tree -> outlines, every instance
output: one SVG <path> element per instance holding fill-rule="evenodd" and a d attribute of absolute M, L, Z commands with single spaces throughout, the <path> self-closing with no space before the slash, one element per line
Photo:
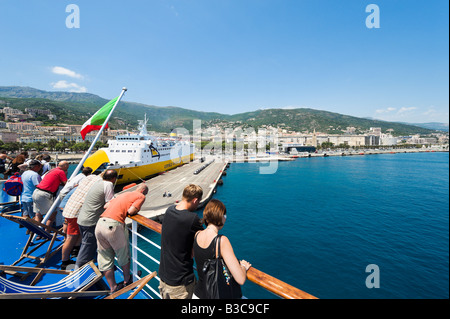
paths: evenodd
<path fill-rule="evenodd" d="M 80 142 L 82 143 L 77 143 L 75 144 L 71 147 L 72 151 L 85 151 L 89 149 L 90 143 L 88 142 Z"/>
<path fill-rule="evenodd" d="M 101 148 L 105 148 L 108 147 L 108 144 L 101 142 L 103 141 L 99 141 L 95 144 L 94 148 L 97 150 Z"/>
<path fill-rule="evenodd" d="M 321 146 L 323 149 L 330 148 L 331 148 L 335 145 L 331 142 L 323 142 L 321 145 Z"/>
<path fill-rule="evenodd" d="M 54 150 L 56 146 L 58 143 L 59 142 L 55 139 L 50 139 L 47 144 L 50 149 L 50 150 Z"/>
<path fill-rule="evenodd" d="M 35 148 L 38 152 L 42 151 L 45 147 L 45 144 L 41 143 L 43 142 L 38 141 L 33 144 L 35 144 Z"/>
<path fill-rule="evenodd" d="M 57 151 L 64 151 L 65 149 L 65 144 L 60 142 L 56 144 L 54 148 Z"/>
<path fill-rule="evenodd" d="M 14 152 L 19 150 L 20 148 L 20 146 L 18 142 L 8 142 L 10 143 L 5 143 L 2 147 L 4 150 Z"/>
<path fill-rule="evenodd" d="M 350 147 L 350 145 L 344 143 L 340 143 L 342 144 L 339 144 L 338 148 L 345 149 L 349 149 Z"/>

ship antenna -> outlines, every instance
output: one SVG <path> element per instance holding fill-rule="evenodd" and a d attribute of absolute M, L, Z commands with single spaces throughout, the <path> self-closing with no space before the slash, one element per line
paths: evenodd
<path fill-rule="evenodd" d="M 146 116 L 146 114 L 145 112 L 144 119 L 144 120 L 139 121 L 141 124 L 140 131 L 140 135 L 146 135 L 148 134 L 147 129 L 147 124 L 148 120 Z"/>

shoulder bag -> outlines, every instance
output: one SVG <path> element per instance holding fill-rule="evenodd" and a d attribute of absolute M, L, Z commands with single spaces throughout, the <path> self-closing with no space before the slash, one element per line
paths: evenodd
<path fill-rule="evenodd" d="M 238 299 L 242 298 L 241 286 L 233 278 L 220 253 L 220 241 L 221 235 L 218 235 L 214 240 L 214 257 L 205 261 L 202 269 L 205 278 L 206 294 L 208 299 Z M 216 255 L 216 247 L 218 247 L 218 252 Z M 217 241 L 218 245 L 216 246 Z"/>

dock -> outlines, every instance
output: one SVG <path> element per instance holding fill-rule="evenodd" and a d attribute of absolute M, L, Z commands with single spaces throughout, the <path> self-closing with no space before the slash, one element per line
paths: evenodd
<path fill-rule="evenodd" d="M 196 184 L 203 188 L 203 196 L 199 208 L 203 207 L 211 199 L 220 180 L 228 164 L 227 161 L 219 161 L 212 157 L 207 157 L 203 163 L 197 160 L 160 174 L 146 181 L 145 182 L 149 189 L 146 200 L 140 210 L 139 214 L 147 218 L 158 221 L 161 216 L 165 214 L 166 209 L 170 206 L 176 204 L 181 201 L 184 188 L 189 184 Z M 138 186 L 135 186 L 122 192 L 132 191 Z M 196 174 L 193 173 L 197 171 L 204 166 L 207 166 Z M 125 223 L 130 224 L 131 219 L 127 218 Z"/>
<path fill-rule="evenodd" d="M 297 158 L 317 157 L 340 156 L 347 156 L 370 155 L 386 154 L 409 153 L 422 153 L 445 152 L 449 152 L 448 148 L 442 147 L 440 148 L 415 148 L 383 149 L 372 149 L 350 150 L 322 150 L 315 153 L 310 153 L 304 152 L 297 155 L 290 155 L 290 157 Z"/>

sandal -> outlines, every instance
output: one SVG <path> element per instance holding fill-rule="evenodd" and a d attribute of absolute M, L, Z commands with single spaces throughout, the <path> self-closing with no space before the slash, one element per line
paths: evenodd
<path fill-rule="evenodd" d="M 116 287 L 110 294 L 112 294 L 124 288 L 124 283 L 122 282 L 120 282 Z"/>
<path fill-rule="evenodd" d="M 133 283 L 133 279 L 131 275 L 128 282 L 123 281 L 125 282 L 123 282 L 124 287 L 125 287 Z"/>

